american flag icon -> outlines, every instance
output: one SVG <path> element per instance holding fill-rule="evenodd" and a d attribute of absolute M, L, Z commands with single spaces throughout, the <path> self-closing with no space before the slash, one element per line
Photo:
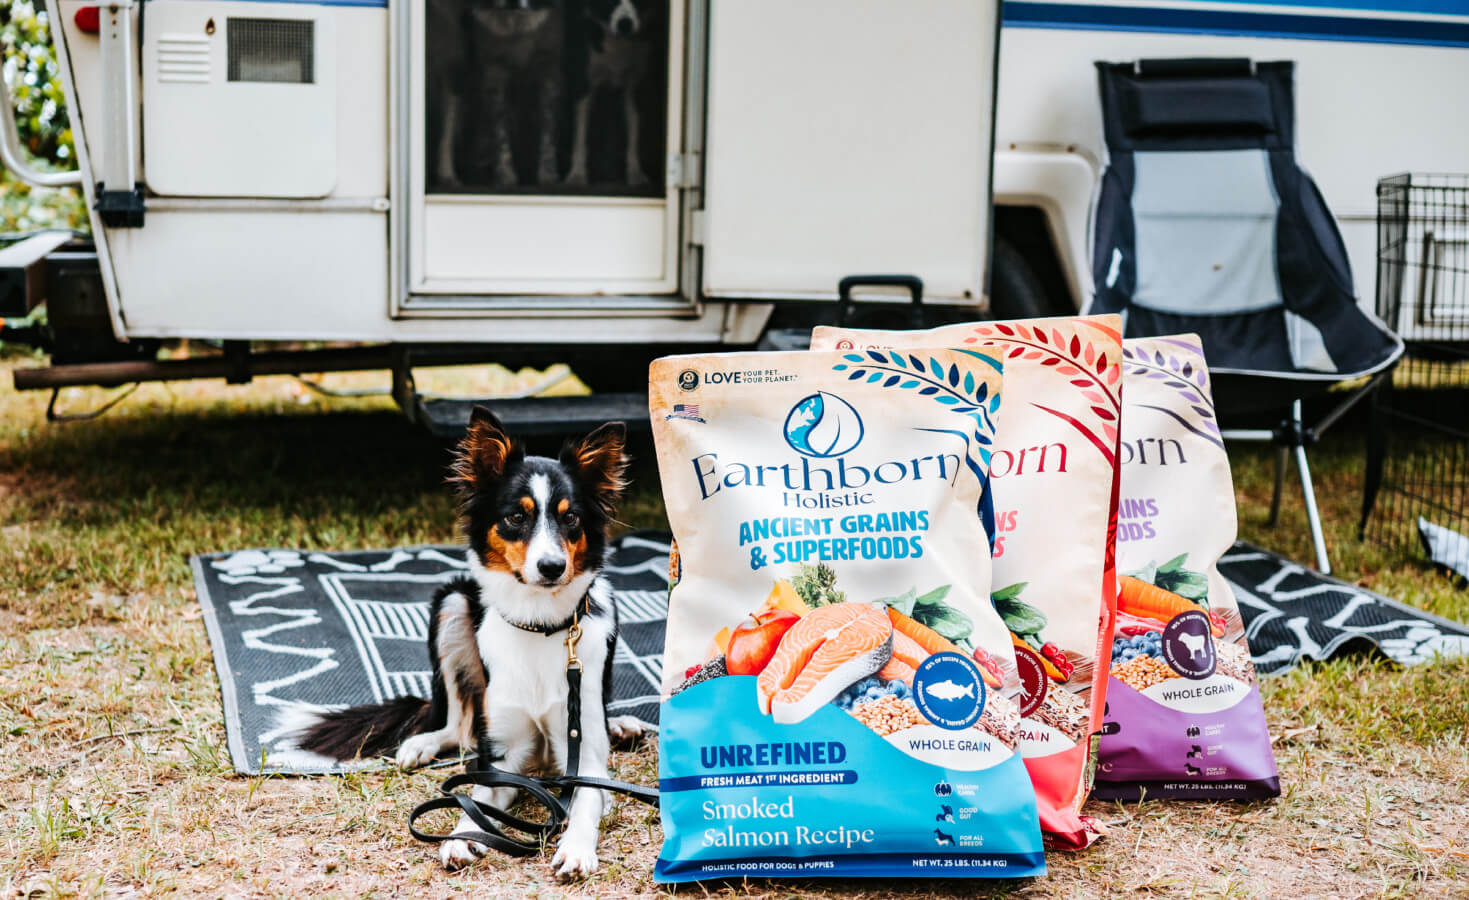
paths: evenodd
<path fill-rule="evenodd" d="M 700 417 L 700 406 L 697 404 L 674 404 L 671 413 L 664 418 L 667 419 L 679 418 L 699 422 L 706 421 Z"/>

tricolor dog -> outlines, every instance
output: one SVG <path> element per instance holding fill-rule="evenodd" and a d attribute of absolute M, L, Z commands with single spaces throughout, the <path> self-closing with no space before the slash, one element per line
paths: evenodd
<path fill-rule="evenodd" d="M 632 737 L 642 729 L 635 718 L 606 716 L 617 624 L 610 585 L 601 575 L 609 523 L 626 482 L 625 427 L 613 422 L 564 447 L 558 459 L 526 455 L 491 412 L 477 406 L 456 454 L 450 478 L 463 498 L 461 521 L 468 544 L 469 575 L 442 586 L 433 597 L 427 644 L 434 671 L 431 700 L 408 697 L 319 715 L 296 735 L 299 748 L 341 760 L 392 753 L 403 768 L 420 767 L 445 752 L 474 751 L 481 734 L 488 738 L 496 766 L 511 773 L 565 772 L 568 731 L 567 634 L 574 625 L 581 629 L 575 652 L 582 663 L 579 773 L 606 779 L 610 739 Z M 577 787 L 552 863 L 559 877 L 581 877 L 596 870 L 599 821 L 611 800 L 604 791 Z M 485 847 L 462 839 L 441 843 L 441 860 L 450 870 L 466 865 L 483 853 Z M 515 789 L 477 787 L 474 798 L 506 810 L 513 802 Z M 456 832 L 475 827 L 463 816 Z"/>

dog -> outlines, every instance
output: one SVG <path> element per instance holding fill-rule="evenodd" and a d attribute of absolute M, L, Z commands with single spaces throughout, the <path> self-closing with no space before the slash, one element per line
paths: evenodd
<path fill-rule="evenodd" d="M 934 829 L 935 839 L 936 843 L 940 846 L 951 846 L 955 843 L 952 836 L 943 832 L 938 829 Z"/>
<path fill-rule="evenodd" d="M 641 120 L 638 105 L 638 92 L 651 64 L 655 39 L 653 4 L 646 0 L 586 0 L 586 80 L 574 105 L 571 159 L 565 184 L 584 187 L 588 180 L 588 134 L 593 102 L 599 90 L 609 90 L 620 98 L 625 127 L 624 174 L 626 183 L 633 187 L 645 186 L 650 182 L 642 167 L 640 144 Z"/>
<path fill-rule="evenodd" d="M 435 102 L 430 121 L 434 179 L 441 188 L 463 185 L 465 155 L 476 161 L 487 154 L 490 174 L 495 188 L 517 187 L 521 182 L 515 162 L 515 126 L 522 118 L 513 99 L 534 99 L 536 180 L 542 187 L 560 183 L 558 152 L 562 108 L 565 31 L 565 0 L 429 0 L 426 11 L 431 52 L 427 56 L 429 95 Z M 476 128 L 476 124 L 488 129 L 488 139 Z"/>
<path fill-rule="evenodd" d="M 610 741 L 634 739 L 643 728 L 635 718 L 607 716 L 617 621 L 610 584 L 602 574 L 608 527 L 626 485 L 625 425 L 609 422 L 578 441 L 568 441 L 557 459 L 527 455 L 490 411 L 476 406 L 466 434 L 457 447 L 450 477 L 462 500 L 459 520 L 467 542 L 468 575 L 445 584 L 432 596 L 427 646 L 433 670 L 431 699 L 403 698 L 321 714 L 298 731 L 293 741 L 300 749 L 342 760 L 392 753 L 402 768 L 421 767 L 447 751 L 474 751 L 481 737 L 487 738 L 495 765 L 508 772 L 565 771 L 568 733 L 567 632 L 574 621 L 582 631 L 575 650 L 582 664 L 579 775 L 608 779 Z M 599 823 L 611 800 L 605 791 L 576 787 L 566 826 L 551 863 L 558 877 L 585 877 L 596 870 Z M 475 861 L 486 848 L 463 839 L 440 844 L 441 861 L 451 871 Z M 476 787 L 473 798 L 504 810 L 514 803 L 516 789 Z M 476 828 L 468 817 L 461 817 L 456 832 Z"/>
<path fill-rule="evenodd" d="M 1185 632 L 1179 632 L 1178 638 L 1190 651 L 1191 657 L 1205 655 L 1208 645 L 1209 636 L 1206 634 L 1193 634 Z"/>
<path fill-rule="evenodd" d="M 1189 776 L 1197 777 L 1202 775 L 1202 769 L 1186 763 L 1185 768 L 1186 774 Z"/>

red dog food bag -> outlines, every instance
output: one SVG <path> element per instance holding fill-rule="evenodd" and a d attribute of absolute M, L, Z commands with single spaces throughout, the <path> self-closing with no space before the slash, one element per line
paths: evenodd
<path fill-rule="evenodd" d="M 1228 459 L 1214 413 L 1209 377 L 1197 335 L 1125 340 L 1120 502 L 1117 551 L 1120 588 L 1117 629 L 1112 649 L 1106 716 L 1093 793 L 1103 799 L 1137 800 L 1143 798 L 1240 799 L 1278 796 L 1279 782 L 1255 674 L 1236 600 L 1216 564 L 1236 539 L 1236 510 Z"/>
<path fill-rule="evenodd" d="M 982 346 L 1004 356 L 1006 405 L 1000 417 L 991 467 L 995 509 L 992 602 L 1011 635 L 1023 684 L 1021 752 L 1036 791 L 1041 823 L 1048 847 L 1073 849 L 1085 847 L 1100 834 L 1100 825 L 1078 814 L 1087 794 L 1086 780 L 1094 734 L 1101 728 L 1116 593 L 1113 533 L 1116 524 L 1122 351 L 1120 316 L 1104 316 L 964 324 L 913 332 L 869 331 L 819 327 L 813 332 L 812 349 L 912 348 Z"/>

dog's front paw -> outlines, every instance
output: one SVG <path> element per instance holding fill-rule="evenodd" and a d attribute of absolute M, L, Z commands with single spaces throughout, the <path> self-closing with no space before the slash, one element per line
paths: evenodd
<path fill-rule="evenodd" d="M 435 759 L 440 748 L 440 743 L 437 738 L 429 735 L 417 735 L 405 741 L 399 748 L 395 757 L 397 765 L 403 769 L 414 769 L 427 765 Z"/>
<path fill-rule="evenodd" d="M 631 716 L 614 716 L 607 720 L 608 733 L 610 741 L 617 744 L 633 742 L 649 730 L 638 718 Z"/>
<path fill-rule="evenodd" d="M 589 841 L 570 836 L 562 839 L 552 859 L 552 867 L 559 878 L 568 880 L 586 878 L 595 872 L 599 863 L 596 853 L 595 840 Z"/>
<path fill-rule="evenodd" d="M 448 840 L 440 844 L 440 855 L 443 866 L 450 871 L 458 870 L 473 863 L 485 853 L 486 849 L 483 845 L 465 840 Z"/>
<path fill-rule="evenodd" d="M 563 183 L 567 186 L 578 187 L 583 187 L 587 185 L 588 181 L 588 176 L 585 169 L 573 167 L 568 173 Z"/>

